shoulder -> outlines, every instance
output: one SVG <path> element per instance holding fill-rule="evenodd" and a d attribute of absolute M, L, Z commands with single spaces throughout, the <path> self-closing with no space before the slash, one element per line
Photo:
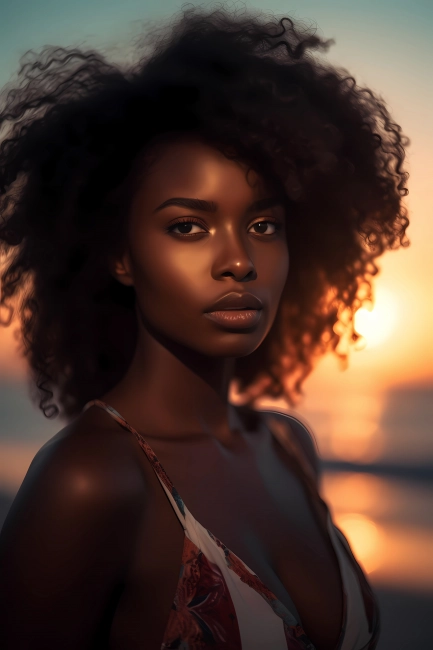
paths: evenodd
<path fill-rule="evenodd" d="M 114 430 L 93 426 L 89 418 L 81 418 L 60 431 L 40 449 L 34 458 L 6 517 L 0 536 L 0 642 L 8 637 L 8 648 L 28 646 L 28 639 L 38 638 L 37 647 L 93 647 L 102 632 L 101 622 L 106 614 L 107 603 L 112 602 L 128 573 L 146 505 L 146 494 L 142 476 L 136 467 L 130 449 Z"/>
<path fill-rule="evenodd" d="M 93 517 L 100 524 L 105 520 L 111 524 L 125 508 L 131 518 L 137 514 L 146 496 L 146 485 L 127 440 L 125 436 L 120 435 L 113 429 L 96 424 L 84 414 L 60 431 L 41 447 L 34 457 L 29 467 L 12 505 L 10 515 L 18 523 L 24 513 L 30 514 L 43 511 L 48 513 L 50 510 L 58 516 L 82 518 L 91 522 Z"/>
<path fill-rule="evenodd" d="M 140 482 L 140 475 L 139 468 L 135 462 L 135 440 L 133 435 L 118 424 L 107 414 L 100 409 L 94 408 L 82 413 L 69 425 L 60 431 L 41 448 L 34 458 L 34 463 L 42 463 L 46 469 L 61 465 L 66 471 L 66 475 L 75 475 L 77 468 L 88 477 L 92 476 L 94 480 L 89 483 L 89 489 L 102 480 L 109 492 L 113 489 L 117 489 L 123 486 L 128 489 Z M 106 477 L 111 477 L 114 482 L 111 487 L 106 482 Z M 128 482 L 124 480 L 126 476 L 130 478 Z"/>
<path fill-rule="evenodd" d="M 265 418 L 272 417 L 276 419 L 287 431 L 289 436 L 292 431 L 303 450 L 314 470 L 317 480 L 320 478 L 320 456 L 318 446 L 314 434 L 309 426 L 298 417 L 276 410 L 266 410 L 259 411 Z"/>

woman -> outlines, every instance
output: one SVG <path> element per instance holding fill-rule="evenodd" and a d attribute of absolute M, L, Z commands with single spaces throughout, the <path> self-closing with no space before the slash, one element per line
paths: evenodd
<path fill-rule="evenodd" d="M 286 19 L 265 21 L 251 14 L 234 15 L 222 9 L 209 13 L 192 8 L 174 23 L 146 35 L 145 46 L 154 46 L 131 67 L 111 64 L 95 51 L 46 47 L 39 56 L 28 55 L 20 70 L 21 84 L 5 97 L 0 124 L 9 128 L 1 147 L 2 251 L 8 254 L 2 277 L 4 307 L 21 293 L 22 353 L 27 357 L 44 415 L 58 414 L 52 391 L 70 422 L 37 452 L 9 512 L 0 539 L 0 644 L 2 648 L 153 650 L 167 648 L 356 650 L 377 648 L 380 613 L 371 587 L 320 496 L 318 453 L 311 434 L 297 418 L 275 411 L 259 411 L 254 405 L 261 396 L 284 397 L 293 406 L 316 359 L 330 349 L 345 357 L 341 342 L 357 339 L 352 315 L 371 294 L 370 279 L 378 270 L 373 260 L 387 248 L 406 244 L 404 147 L 408 142 L 379 99 L 344 73 L 312 57 L 312 50 L 327 50 L 330 43 Z M 236 387 L 239 398 L 237 406 L 228 394 Z"/>

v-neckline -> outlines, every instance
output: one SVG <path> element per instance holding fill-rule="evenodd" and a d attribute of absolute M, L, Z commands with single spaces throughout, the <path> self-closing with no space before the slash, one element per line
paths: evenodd
<path fill-rule="evenodd" d="M 251 576 L 257 580 L 247 580 L 247 584 L 264 598 L 273 611 L 288 627 L 296 625 L 301 633 L 296 640 L 301 640 L 306 650 L 316 650 L 315 646 L 305 633 L 299 613 L 288 591 L 283 585 L 287 598 L 293 607 L 293 611 L 282 602 L 275 595 L 249 566 L 214 534 L 197 520 L 187 506 L 152 449 L 143 436 L 129 424 L 121 414 L 109 404 L 97 398 L 86 403 L 82 410 L 86 410 L 93 405 L 98 406 L 109 412 L 119 424 L 135 435 L 141 447 L 145 453 L 163 487 L 165 486 L 172 499 L 175 512 L 184 530 L 185 538 L 187 533 L 184 522 L 187 510 L 194 523 L 202 528 L 209 536 L 217 546 L 223 549 L 225 555 L 228 568 L 238 575 L 241 580 L 245 581 L 245 577 Z M 324 501 L 318 496 L 325 505 L 327 510 L 327 520 L 326 531 L 337 559 L 340 576 L 340 585 L 343 596 L 343 615 L 339 638 L 334 650 L 341 650 L 347 627 L 347 593 L 342 564 L 329 528 L 332 523 L 329 511 Z M 306 489 L 306 493 L 314 517 L 322 530 L 323 525 L 312 502 L 311 493 L 308 484 L 308 477 L 301 467 L 299 478 Z M 264 425 L 284 448 L 291 454 L 281 435 L 276 433 L 274 428 Z M 239 561 L 248 573 L 246 575 L 239 567 Z M 186 542 L 184 538 L 182 556 L 184 552 Z"/>

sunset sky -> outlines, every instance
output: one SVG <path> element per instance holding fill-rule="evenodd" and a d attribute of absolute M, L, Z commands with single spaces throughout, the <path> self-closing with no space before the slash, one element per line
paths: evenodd
<path fill-rule="evenodd" d="M 307 381 L 304 388 L 312 395 L 324 390 L 348 390 L 347 386 L 376 386 L 379 391 L 401 383 L 429 385 L 433 382 L 433 344 L 431 335 L 433 304 L 431 285 L 433 276 L 433 191 L 429 173 L 432 169 L 433 129 L 431 110 L 433 103 L 433 86 L 429 61 L 432 55 L 431 28 L 433 24 L 433 3 L 423 0 L 408 3 L 401 0 L 353 2 L 334 1 L 322 2 L 309 0 L 301 2 L 248 2 L 246 7 L 286 15 L 317 26 L 318 34 L 336 40 L 325 59 L 349 70 L 360 85 L 366 85 L 381 95 L 395 120 L 412 142 L 408 149 L 409 195 L 406 200 L 411 224 L 407 232 L 412 245 L 408 248 L 387 252 L 379 261 L 380 272 L 375 281 L 376 304 L 372 312 L 365 311 L 356 318 L 360 332 L 365 334 L 367 345 L 362 351 L 352 351 L 348 370 L 340 371 L 335 357 L 324 358 Z M 4 85 L 17 70 L 19 57 L 30 48 L 37 49 L 46 44 L 78 45 L 102 48 L 112 57 L 120 60 L 132 38 L 139 33 L 142 22 L 171 16 L 180 10 L 182 2 L 148 0 L 140 2 L 136 0 L 76 0 L 70 3 L 51 0 L 22 0 L 12 3 L 7 0 L 0 0 L 0 85 Z M 23 377 L 24 367 L 17 357 L 11 329 L 0 328 L 0 375 Z M 202 3 L 206 7 L 216 3 Z M 236 3 L 240 11 L 243 3 Z"/>

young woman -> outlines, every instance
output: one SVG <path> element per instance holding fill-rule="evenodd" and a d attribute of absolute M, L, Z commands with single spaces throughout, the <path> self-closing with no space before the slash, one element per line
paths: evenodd
<path fill-rule="evenodd" d="M 39 450 L 32 462 L 7 517 L 0 539 L 0 645 L 3 650 L 95 649 L 362 650 L 377 648 L 380 614 L 371 587 L 320 496 L 318 452 L 311 433 L 292 415 L 255 408 L 258 397 L 283 395 L 292 406 L 317 357 L 336 348 L 344 333 L 356 341 L 351 316 L 370 294 L 375 258 L 388 248 L 406 244 L 404 146 L 408 142 L 378 97 L 346 74 L 311 55 L 331 44 L 289 20 L 188 9 L 176 22 L 145 35 L 146 54 L 129 67 L 112 64 L 95 51 L 50 47 L 23 60 L 19 83 L 5 96 L 0 120 L 5 133 L 0 152 L 1 210 L 0 241 L 6 258 L 2 274 L 2 311 L 20 297 L 22 345 L 36 388 L 31 395 L 47 417 L 60 410 L 70 422 Z M 235 386 L 240 400 L 228 399 Z"/>

